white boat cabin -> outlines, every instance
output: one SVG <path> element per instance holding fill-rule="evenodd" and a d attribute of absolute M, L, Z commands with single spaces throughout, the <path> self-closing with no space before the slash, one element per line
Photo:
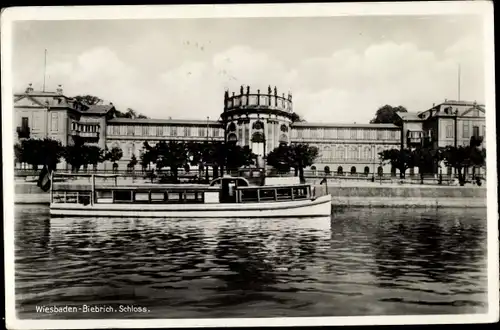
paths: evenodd
<path fill-rule="evenodd" d="M 251 186 L 246 178 L 238 177 L 224 177 L 214 180 L 209 186 L 184 184 L 175 185 L 152 184 L 137 186 L 130 186 L 106 185 L 96 186 L 94 176 L 91 185 L 60 183 L 51 186 L 51 203 L 74 203 L 87 205 L 102 204 L 190 204 L 239 203 L 251 203 L 305 200 L 313 198 L 310 185 L 302 184 L 282 184 L 259 186 Z"/>

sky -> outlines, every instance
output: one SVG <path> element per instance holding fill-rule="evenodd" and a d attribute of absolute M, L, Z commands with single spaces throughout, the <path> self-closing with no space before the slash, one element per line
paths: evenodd
<path fill-rule="evenodd" d="M 351 123 L 368 123 L 378 108 L 386 104 L 395 106 L 403 105 L 410 111 L 422 111 L 447 99 L 458 99 L 458 73 L 460 65 L 460 100 L 485 102 L 485 88 L 483 24 L 481 16 L 364 16 L 273 18 L 217 18 L 137 20 L 16 21 L 13 27 L 13 83 L 16 92 L 22 92 L 30 82 L 35 89 L 42 90 L 44 71 L 44 50 L 47 49 L 46 72 L 46 90 L 55 90 L 60 83 L 66 96 L 91 94 L 113 103 L 118 110 L 133 109 L 152 118 L 165 119 L 218 119 L 223 109 L 223 97 L 225 88 L 238 93 L 241 85 L 267 92 L 267 85 L 276 86 L 279 94 L 292 92 L 294 111 L 310 122 Z"/>

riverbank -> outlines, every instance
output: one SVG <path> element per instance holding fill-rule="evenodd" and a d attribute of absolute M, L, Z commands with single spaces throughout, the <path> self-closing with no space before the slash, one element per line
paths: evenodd
<path fill-rule="evenodd" d="M 357 185 L 350 183 L 346 185 L 334 184 L 329 183 L 328 187 L 328 191 L 332 196 L 332 205 L 335 207 L 358 207 L 379 208 L 390 207 L 413 208 L 417 207 L 426 208 L 486 208 L 487 204 L 486 197 L 486 188 L 471 185 L 463 187 L 455 186 L 436 186 L 385 184 L 378 186 L 372 183 L 365 183 Z M 35 184 L 25 183 L 16 183 L 14 204 L 38 204 L 49 205 L 49 194 L 42 191 Z M 324 185 L 314 184 L 316 195 L 319 196 L 326 194 L 327 187 Z"/>

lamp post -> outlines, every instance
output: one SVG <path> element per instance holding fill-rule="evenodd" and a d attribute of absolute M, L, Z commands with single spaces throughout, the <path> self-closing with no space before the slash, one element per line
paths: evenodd
<path fill-rule="evenodd" d="M 438 184 L 440 184 L 441 186 L 442 182 L 442 168 L 441 164 L 437 165 L 439 166 L 439 175 Z"/>
<path fill-rule="evenodd" d="M 379 177 L 379 181 L 381 185 L 382 183 L 382 174 L 384 173 L 378 173 Z M 381 160 L 379 165 L 380 167 L 378 168 L 381 168 L 382 164 L 382 162 Z"/>

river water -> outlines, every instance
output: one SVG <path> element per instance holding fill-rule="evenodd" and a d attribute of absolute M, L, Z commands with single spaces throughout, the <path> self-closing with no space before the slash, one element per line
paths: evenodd
<path fill-rule="evenodd" d="M 193 220 L 90 218 L 50 218 L 47 206 L 16 206 L 15 233 L 15 268 L 16 308 L 21 319 L 132 318 L 209 318 L 244 317 L 395 315 L 487 313 L 486 209 L 450 209 L 428 210 L 406 209 L 354 209 L 333 211 L 331 219 L 223 220 L 219 219 Z M 72 306 L 80 309 L 72 313 L 39 313 L 36 306 Z M 111 306 L 115 312 L 83 313 L 82 305 L 103 307 Z M 135 312 L 125 309 L 119 306 L 135 307 Z"/>

